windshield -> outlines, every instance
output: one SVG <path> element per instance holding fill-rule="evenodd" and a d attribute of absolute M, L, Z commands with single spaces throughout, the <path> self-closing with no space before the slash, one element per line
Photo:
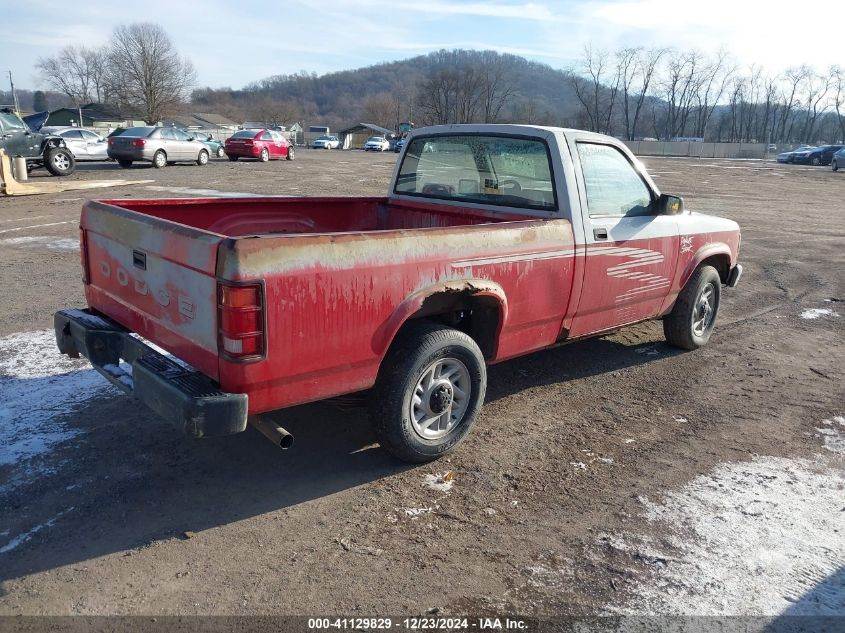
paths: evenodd
<path fill-rule="evenodd" d="M 384 138 L 375 136 L 368 138 L 368 142 L 383 142 L 384 140 Z"/>
<path fill-rule="evenodd" d="M 316 140 L 325 141 L 329 141 L 333 140 L 333 138 L 329 136 L 321 136 Z"/>
<path fill-rule="evenodd" d="M 542 140 L 476 135 L 417 137 L 408 143 L 398 175 L 395 193 L 424 197 L 547 210 L 557 209 L 548 147 Z"/>

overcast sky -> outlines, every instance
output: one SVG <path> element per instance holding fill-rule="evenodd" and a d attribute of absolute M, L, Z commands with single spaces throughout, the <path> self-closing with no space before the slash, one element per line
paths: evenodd
<path fill-rule="evenodd" d="M 0 56 L 4 76 L 0 83 L 8 91 L 8 70 L 12 70 L 18 88 L 44 87 L 33 66 L 40 56 L 49 56 L 67 44 L 99 45 L 105 43 L 115 24 L 147 20 L 161 24 L 197 68 L 199 85 L 238 87 L 270 75 L 305 71 L 323 73 L 400 59 L 444 48 L 492 49 L 516 54 L 560 68 L 569 67 L 585 44 L 610 48 L 627 45 L 694 47 L 713 52 L 724 46 L 740 64 L 758 63 L 775 72 L 805 62 L 822 69 L 833 63 L 845 64 L 842 29 L 845 24 L 845 1 L 787 2 L 780 0 L 433 0 L 401 2 L 394 0 L 208 0 L 201 2 L 153 0 L 131 5 L 145 10 L 117 10 L 114 0 L 4 2 Z"/>

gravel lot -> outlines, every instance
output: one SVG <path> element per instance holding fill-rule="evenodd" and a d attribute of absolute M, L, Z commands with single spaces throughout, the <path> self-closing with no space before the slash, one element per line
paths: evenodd
<path fill-rule="evenodd" d="M 222 440 L 191 441 L 114 390 L 84 363 L 58 357 L 49 331 L 54 310 L 83 305 L 76 237 L 81 198 L 205 196 L 231 192 L 298 195 L 383 195 L 396 155 L 301 150 L 294 162 L 249 163 L 214 160 L 207 166 L 136 167 L 126 172 L 111 164 L 82 165 L 72 179 L 151 178 L 149 185 L 0 199 L 0 566 L 0 614 L 409 614 L 515 613 L 539 616 L 615 613 L 845 614 L 845 377 L 843 373 L 845 305 L 845 175 L 827 169 L 778 165 L 772 162 L 644 158 L 661 189 L 684 196 L 690 209 L 735 218 L 743 228 L 741 259 L 746 273 L 739 287 L 726 295 L 711 344 L 685 354 L 664 345 L 660 323 L 641 324 L 602 338 L 550 350 L 491 367 L 487 403 L 471 436 L 451 459 L 415 468 L 395 462 L 375 445 L 364 411 L 350 402 L 314 404 L 278 414 L 298 440 L 293 450 L 281 453 L 254 430 Z"/>

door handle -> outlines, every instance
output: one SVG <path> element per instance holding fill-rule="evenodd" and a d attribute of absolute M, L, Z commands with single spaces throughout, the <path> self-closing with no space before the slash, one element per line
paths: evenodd
<path fill-rule="evenodd" d="M 594 240 L 608 240 L 608 233 L 606 228 L 595 228 L 593 230 Z"/>

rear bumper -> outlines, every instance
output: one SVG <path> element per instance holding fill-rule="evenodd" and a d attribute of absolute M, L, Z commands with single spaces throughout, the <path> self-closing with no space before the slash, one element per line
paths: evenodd
<path fill-rule="evenodd" d="M 121 390 L 134 396 L 159 415 L 181 426 L 188 435 L 198 437 L 229 435 L 245 430 L 247 422 L 247 395 L 222 392 L 210 378 L 195 370 L 184 367 L 170 357 L 155 350 L 114 321 L 88 310 L 63 310 L 54 314 L 54 326 L 58 348 L 61 353 L 74 357 L 81 355 L 87 358 L 95 369 Z M 121 367 L 120 360 L 126 361 Z"/>

